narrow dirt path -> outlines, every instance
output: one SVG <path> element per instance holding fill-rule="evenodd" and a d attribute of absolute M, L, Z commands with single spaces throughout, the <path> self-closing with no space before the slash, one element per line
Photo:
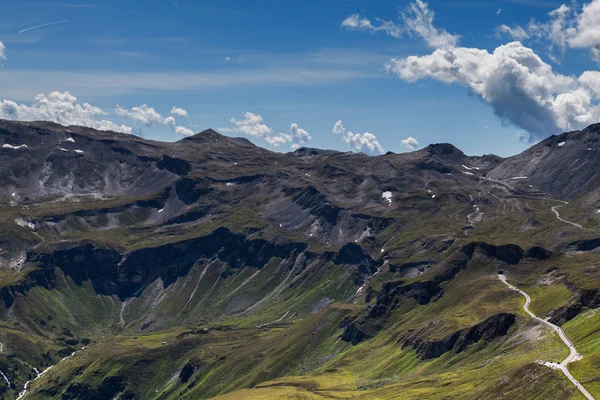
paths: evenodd
<path fill-rule="evenodd" d="M 553 324 L 548 321 L 538 317 L 528 309 L 531 302 L 531 298 L 527 293 L 508 283 L 505 274 L 498 274 L 498 278 L 506 285 L 513 290 L 518 292 L 525 297 L 526 300 L 523 306 L 524 311 L 533 318 L 547 326 L 558 334 L 561 339 L 569 349 L 570 351 L 569 355 L 561 362 L 557 363 L 538 361 L 538 363 L 549 367 L 555 369 L 561 370 L 566 377 L 570 380 L 587 399 L 592 400 L 596 400 L 570 373 L 567 368 L 568 363 L 581 359 L 581 356 L 577 352 L 573 343 L 566 334 L 563 329 L 558 326 Z"/>

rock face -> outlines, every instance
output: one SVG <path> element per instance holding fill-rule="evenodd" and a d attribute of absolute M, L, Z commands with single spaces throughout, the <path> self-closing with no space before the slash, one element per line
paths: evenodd
<path fill-rule="evenodd" d="M 594 124 L 583 130 L 554 135 L 537 144 L 520 154 L 505 160 L 489 172 L 487 176 L 492 179 L 505 180 L 517 177 L 527 177 L 526 182 L 543 191 L 563 199 L 573 198 L 583 192 L 598 189 L 598 173 L 600 169 L 600 159 L 597 154 L 600 149 L 600 124 Z"/>
<path fill-rule="evenodd" d="M 415 349 L 419 357 L 424 360 L 438 358 L 443 354 L 452 351 L 459 353 L 463 351 L 470 345 L 478 342 L 481 340 L 488 342 L 502 336 L 506 335 L 511 327 L 516 323 L 516 315 L 503 313 L 494 315 L 482 322 L 472 327 L 455 332 L 443 339 L 435 341 L 430 341 L 422 340 L 418 338 L 420 332 L 414 333 L 403 342 L 403 347 L 411 347 Z"/>
<path fill-rule="evenodd" d="M 61 399 L 66 400 L 77 400 L 81 399 L 92 400 L 96 400 L 111 399 L 120 394 L 125 388 L 125 377 L 121 376 L 110 376 L 112 377 L 105 378 L 97 388 L 86 384 L 74 383 L 68 386 L 66 390 L 62 395 Z M 126 393 L 118 398 L 135 398 L 131 393 L 127 394 Z"/>

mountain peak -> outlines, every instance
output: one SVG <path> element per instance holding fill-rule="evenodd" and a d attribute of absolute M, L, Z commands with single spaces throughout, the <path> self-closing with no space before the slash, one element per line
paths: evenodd
<path fill-rule="evenodd" d="M 217 142 L 222 141 L 232 143 L 243 146 L 247 146 L 256 147 L 252 142 L 245 138 L 237 137 L 232 137 L 226 136 L 210 128 L 198 133 L 194 135 L 186 137 L 180 140 L 181 141 L 209 142 Z"/>
<path fill-rule="evenodd" d="M 437 144 L 432 144 L 426 147 L 424 150 L 433 155 L 465 155 L 462 151 L 453 145 L 449 143 L 439 143 Z"/>

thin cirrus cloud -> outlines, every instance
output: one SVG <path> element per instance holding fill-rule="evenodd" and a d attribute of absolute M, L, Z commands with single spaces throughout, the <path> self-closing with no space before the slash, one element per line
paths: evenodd
<path fill-rule="evenodd" d="M 491 52 L 484 49 L 463 47 L 459 45 L 460 37 L 434 26 L 434 16 L 427 3 L 417 0 L 401 15 L 401 27 L 415 37 L 420 38 L 434 51 L 430 54 L 391 59 L 386 65 L 387 71 L 410 83 L 428 79 L 450 84 L 457 84 L 476 94 L 487 103 L 504 123 L 515 125 L 527 132 L 527 141 L 533 142 L 558 132 L 582 128 L 600 120 L 600 91 L 597 82 L 600 77 L 600 71 L 585 71 L 579 77 L 563 75 L 557 72 L 530 48 L 517 41 L 501 45 Z M 566 5 L 549 13 L 551 21 L 541 25 L 533 21 L 527 29 L 515 26 L 500 32 L 525 39 L 529 37 L 543 37 L 557 47 L 575 47 L 588 49 L 594 59 L 600 49 L 600 0 L 585 4 L 581 12 L 573 12 Z M 356 30 L 373 31 L 358 24 Z"/>
<path fill-rule="evenodd" d="M 61 24 L 68 22 L 68 20 L 59 20 L 61 21 L 56 21 L 39 25 L 33 26 L 19 31 L 18 34 L 21 34 L 25 32 L 37 29 L 54 25 Z"/>
<path fill-rule="evenodd" d="M 340 135 L 342 141 L 352 148 L 357 151 L 363 151 L 369 153 L 376 153 L 383 154 L 385 151 L 377 139 L 376 135 L 369 132 L 361 133 L 354 133 L 346 129 L 342 121 L 340 120 L 335 123 L 332 129 L 332 133 L 336 135 Z"/>
<path fill-rule="evenodd" d="M 274 147 L 278 147 L 285 144 L 291 144 L 292 149 L 296 149 L 305 144 L 312 138 L 307 131 L 299 127 L 297 123 L 292 123 L 290 127 L 290 133 L 276 133 L 272 128 L 265 124 L 262 116 L 251 112 L 245 112 L 242 119 L 231 118 L 230 121 L 233 125 L 232 127 L 223 127 L 217 128 L 224 133 L 242 133 L 246 135 L 264 140 L 268 144 Z"/>
<path fill-rule="evenodd" d="M 0 41 L 0 59 L 2 60 L 6 60 L 6 53 L 5 55 L 6 48 L 2 41 Z"/>
<path fill-rule="evenodd" d="M 362 68 L 337 68 L 313 67 L 309 68 L 287 67 L 272 67 L 267 66 L 263 68 L 243 69 L 221 72 L 186 72 L 174 73 L 160 72 L 150 73 L 110 72 L 82 72 L 31 70 L 2 70 L 2 91 L 3 97 L 15 100 L 26 101 L 41 92 L 50 92 L 59 87 L 78 93 L 85 93 L 89 96 L 109 96 L 148 90 L 179 92 L 203 89 L 279 86 L 329 86 L 357 79 L 377 79 L 382 78 L 381 72 Z"/>

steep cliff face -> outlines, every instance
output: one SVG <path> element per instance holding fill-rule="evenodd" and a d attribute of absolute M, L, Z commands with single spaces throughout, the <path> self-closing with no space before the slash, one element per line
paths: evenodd
<path fill-rule="evenodd" d="M 490 317 L 484 321 L 472 327 L 457 331 L 442 339 L 433 341 L 429 341 L 418 338 L 424 332 L 412 332 L 404 341 L 402 347 L 411 347 L 416 350 L 419 357 L 424 360 L 437 358 L 450 351 L 454 351 L 457 353 L 464 351 L 470 345 L 478 342 L 481 340 L 488 342 L 500 337 L 505 336 L 516 321 L 516 316 L 512 314 L 497 314 Z"/>

